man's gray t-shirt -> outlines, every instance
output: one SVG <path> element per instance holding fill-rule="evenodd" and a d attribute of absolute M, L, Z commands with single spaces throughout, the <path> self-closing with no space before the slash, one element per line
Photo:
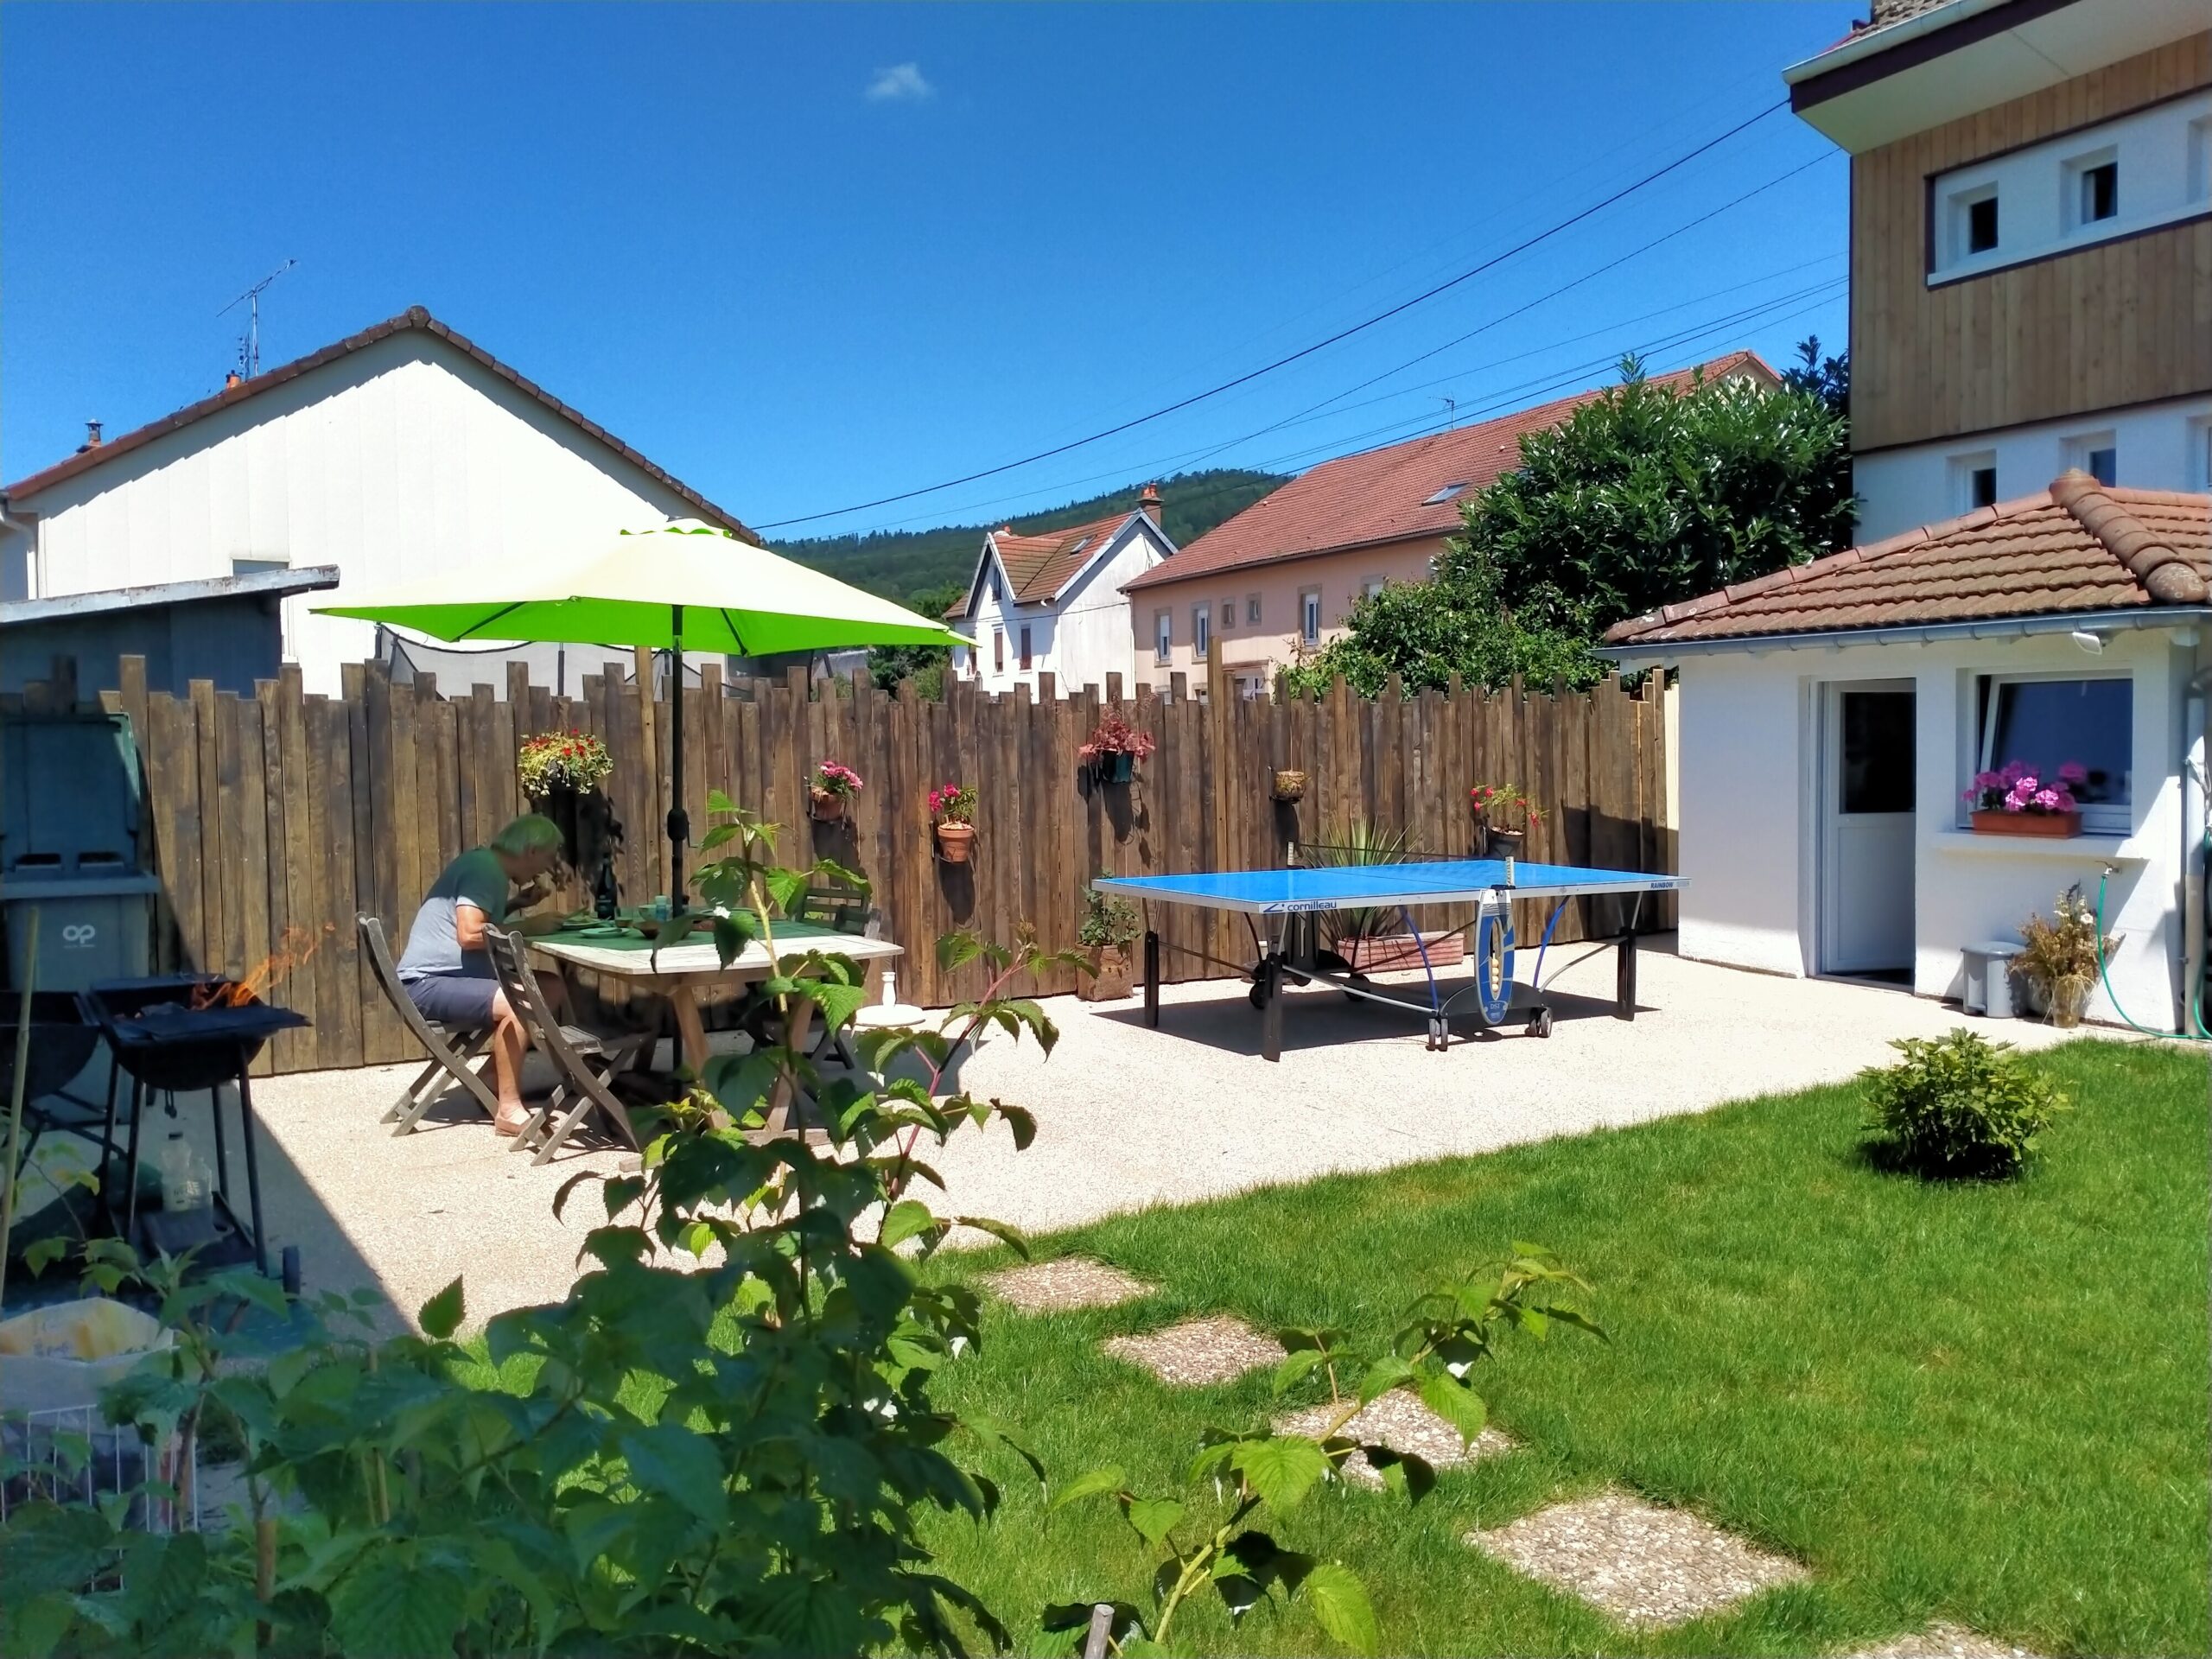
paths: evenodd
<path fill-rule="evenodd" d="M 463 900 L 481 911 L 491 924 L 505 921 L 510 882 L 498 856 L 488 848 L 475 848 L 461 854 L 443 871 L 416 915 L 397 972 L 403 982 L 443 975 L 492 976 L 488 953 L 482 950 L 464 952 L 458 941 L 456 910 Z"/>

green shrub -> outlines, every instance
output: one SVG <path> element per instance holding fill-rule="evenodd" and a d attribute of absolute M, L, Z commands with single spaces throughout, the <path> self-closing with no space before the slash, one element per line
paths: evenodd
<path fill-rule="evenodd" d="M 1883 1133 L 1880 1150 L 1897 1166 L 1931 1178 L 2001 1178 L 2012 1175 L 2035 1151 L 2039 1134 L 2071 1104 L 2063 1093 L 2031 1071 L 2007 1043 L 1992 1044 L 1967 1029 L 1957 1028 L 1941 1039 L 1898 1039 L 1891 1045 L 1905 1058 L 1887 1068 L 1869 1068 L 1861 1074 L 1868 1087 L 1872 1128 Z"/>

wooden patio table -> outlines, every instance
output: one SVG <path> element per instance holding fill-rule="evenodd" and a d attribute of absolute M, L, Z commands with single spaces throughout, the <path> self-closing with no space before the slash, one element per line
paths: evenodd
<path fill-rule="evenodd" d="M 756 983 L 771 976 L 773 966 L 764 942 L 753 939 L 725 967 L 709 935 L 702 934 L 656 950 L 652 940 L 628 934 L 611 936 L 588 929 L 566 928 L 529 939 L 532 950 L 554 962 L 620 979 L 631 989 L 663 996 L 674 1012 L 683 1059 L 695 1073 L 702 1072 L 709 1055 L 698 999 L 700 991 L 719 985 Z M 857 963 L 895 959 L 904 953 L 899 945 L 794 920 L 779 920 L 773 927 L 777 950 L 785 957 L 814 950 L 848 957 Z M 791 1042 L 803 1046 L 812 1004 L 803 1002 L 793 1014 Z"/>

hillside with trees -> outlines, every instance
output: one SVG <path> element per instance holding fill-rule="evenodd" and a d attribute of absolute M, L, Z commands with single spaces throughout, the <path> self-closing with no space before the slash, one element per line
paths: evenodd
<path fill-rule="evenodd" d="M 957 589 L 969 578 L 983 536 L 1004 520 L 914 531 L 879 531 L 868 535 L 792 539 L 772 543 L 773 550 L 885 596 L 909 604 L 950 584 Z M 1181 547 L 1266 495 L 1287 480 L 1281 474 L 1223 467 L 1181 474 L 1160 481 L 1165 531 Z M 1142 480 L 1124 487 L 1010 521 L 1016 532 L 1033 534 L 1077 524 L 1135 508 Z"/>

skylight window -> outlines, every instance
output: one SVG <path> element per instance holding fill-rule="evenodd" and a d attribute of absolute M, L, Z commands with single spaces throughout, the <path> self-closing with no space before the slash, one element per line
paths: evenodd
<path fill-rule="evenodd" d="M 1468 487 L 1468 481 L 1464 480 L 1448 484 L 1436 491 L 1422 501 L 1421 505 L 1441 505 L 1451 501 Z"/>
<path fill-rule="evenodd" d="M 1070 550 L 1071 556 L 1082 551 L 1092 538 L 1089 534 L 1077 541 Z"/>

